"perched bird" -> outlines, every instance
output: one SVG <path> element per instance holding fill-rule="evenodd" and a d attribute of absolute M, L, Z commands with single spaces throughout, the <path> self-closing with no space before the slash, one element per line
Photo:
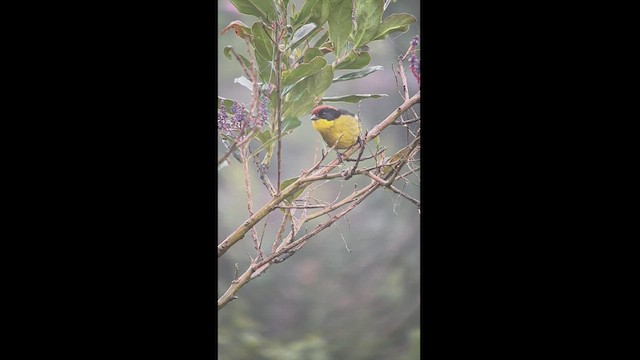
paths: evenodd
<path fill-rule="evenodd" d="M 361 130 L 360 123 L 357 116 L 347 111 L 331 106 L 323 105 L 317 107 L 312 110 L 311 115 L 312 125 L 315 130 L 319 132 L 326 144 L 330 147 L 337 143 L 334 149 L 346 149 L 358 142 Z"/>

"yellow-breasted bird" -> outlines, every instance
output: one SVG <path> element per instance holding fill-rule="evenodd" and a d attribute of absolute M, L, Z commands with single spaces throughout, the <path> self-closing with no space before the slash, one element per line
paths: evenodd
<path fill-rule="evenodd" d="M 360 123 L 357 116 L 345 110 L 331 106 L 321 105 L 313 109 L 311 113 L 312 115 L 311 119 L 313 128 L 320 133 L 324 141 L 331 147 L 338 142 L 334 149 L 346 149 L 358 142 L 361 130 Z"/>

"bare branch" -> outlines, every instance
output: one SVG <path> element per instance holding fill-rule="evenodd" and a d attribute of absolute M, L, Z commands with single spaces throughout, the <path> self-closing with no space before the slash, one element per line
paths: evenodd
<path fill-rule="evenodd" d="M 403 97 L 405 100 L 409 98 L 409 95 L 407 81 L 404 70 L 402 62 L 403 62 L 404 57 L 399 57 L 398 61 L 398 65 L 399 67 L 398 72 L 401 78 L 402 83 Z"/>
<path fill-rule="evenodd" d="M 225 293 L 218 300 L 218 311 L 225 306 L 234 298 L 237 291 L 247 283 L 257 277 L 253 273 L 261 274 L 269 267 L 278 256 L 293 251 L 301 246 L 309 239 L 330 226 L 352 210 L 379 187 L 379 183 L 372 181 L 366 188 L 367 192 L 339 214 L 333 217 L 327 221 L 317 225 L 314 229 L 297 240 L 289 243 L 274 253 L 268 256 L 262 261 L 256 263 L 248 268 L 240 277 L 236 283 L 232 283 Z"/>
<path fill-rule="evenodd" d="M 249 177 L 248 166 L 249 163 L 246 158 L 246 151 L 247 149 L 243 147 L 241 150 L 242 167 L 247 196 L 247 205 L 248 211 L 250 216 L 253 216 L 253 203 Z M 251 233 L 254 243 L 254 247 L 258 255 L 258 259 L 263 259 L 263 253 L 260 247 L 260 241 L 258 240 L 257 233 L 255 226 L 251 226 Z"/>
<path fill-rule="evenodd" d="M 279 242 L 281 241 L 282 237 L 287 218 L 290 216 L 290 210 L 285 210 L 285 214 L 284 215 L 281 223 L 277 231 L 274 242 L 272 246 L 271 253 L 275 252 L 277 248 Z"/>
<path fill-rule="evenodd" d="M 416 117 L 408 120 L 400 121 L 396 121 L 392 124 L 395 125 L 405 125 L 421 120 L 421 118 L 420 117 Z"/>

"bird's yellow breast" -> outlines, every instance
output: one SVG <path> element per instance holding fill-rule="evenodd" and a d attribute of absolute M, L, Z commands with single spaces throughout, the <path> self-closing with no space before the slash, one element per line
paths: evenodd
<path fill-rule="evenodd" d="M 349 116 L 342 115 L 334 120 L 317 119 L 312 121 L 312 125 L 321 135 L 328 146 L 332 146 L 340 139 L 335 149 L 345 149 L 355 144 L 360 134 L 360 126 L 359 122 L 356 118 Z"/>

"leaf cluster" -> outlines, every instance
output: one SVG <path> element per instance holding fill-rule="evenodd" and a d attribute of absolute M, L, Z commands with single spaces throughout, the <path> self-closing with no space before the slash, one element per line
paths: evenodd
<path fill-rule="evenodd" d="M 263 164 L 269 164 L 277 136 L 277 117 L 283 119 L 282 136 L 292 132 L 301 123 L 299 118 L 308 113 L 321 102 L 343 102 L 356 103 L 365 99 L 375 99 L 387 94 L 346 94 L 338 96 L 325 97 L 325 92 L 333 83 L 358 79 L 377 71 L 383 70 L 383 66 L 368 66 L 371 60 L 368 44 L 385 38 L 391 33 L 407 31 L 416 18 L 412 15 L 404 13 L 395 13 L 384 17 L 384 12 L 389 2 L 384 0 L 306 0 L 301 9 L 296 9 L 294 4 L 286 0 L 229 0 L 239 12 L 255 17 L 256 21 L 250 26 L 236 20 L 230 23 L 223 32 L 233 29 L 235 35 L 245 40 L 255 61 L 237 53 L 232 57 L 233 47 L 227 46 L 223 53 L 228 59 L 241 61 L 247 69 L 255 66 L 259 81 L 259 89 L 269 98 L 271 118 L 267 128 L 254 137 L 261 143 L 260 150 L 266 149 Z M 253 91 L 253 82 L 241 75 L 234 81 Z M 218 98 L 218 109 L 223 101 L 227 110 L 234 100 Z M 341 75 L 337 72 L 351 70 Z"/>

